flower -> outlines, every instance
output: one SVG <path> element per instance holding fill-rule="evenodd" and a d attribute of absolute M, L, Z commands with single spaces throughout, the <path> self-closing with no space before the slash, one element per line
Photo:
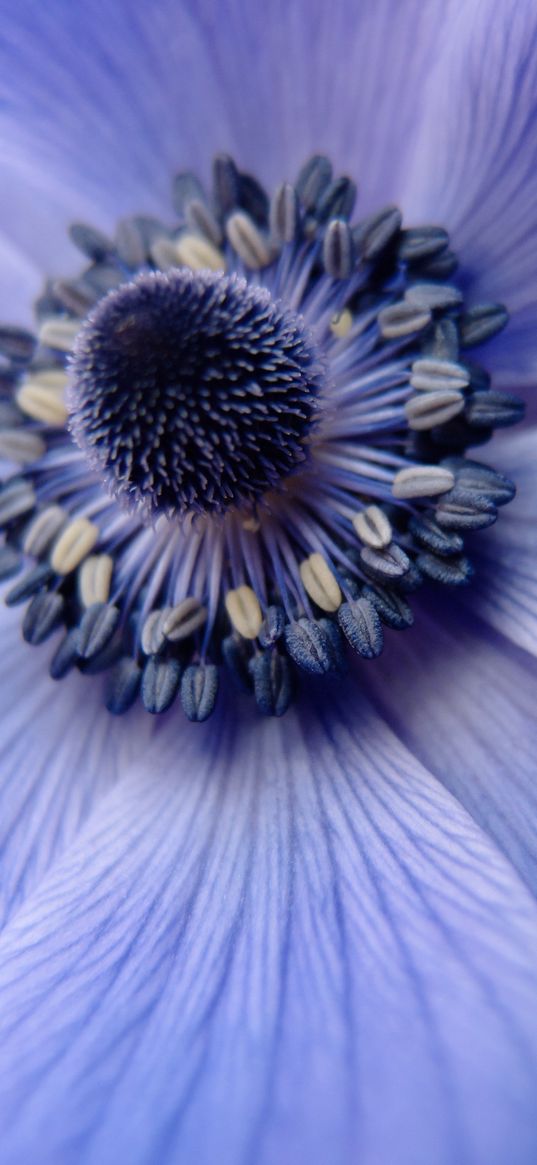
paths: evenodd
<path fill-rule="evenodd" d="M 131 712 L 120 722 L 104 716 L 99 683 L 73 673 L 54 689 L 36 653 L 21 645 L 17 619 L 2 613 L 5 650 L 3 785 L 5 925 L 0 944 L 1 1101 L 7 1162 L 203 1161 L 316 1163 L 529 1162 L 535 1158 L 535 850 L 534 845 L 535 433 L 529 426 L 494 442 L 494 466 L 517 479 L 518 495 L 498 524 L 475 538 L 476 582 L 458 599 L 433 590 L 421 600 L 413 632 L 390 636 L 379 660 L 354 666 L 338 686 L 307 691 L 283 719 L 260 720 L 227 691 L 209 726 L 189 725 L 172 711 L 164 722 Z M 5 14 L 0 40 L 4 314 L 21 323 L 45 273 L 63 275 L 73 258 L 62 238 L 68 220 L 87 219 L 108 232 L 123 213 L 163 213 L 169 176 L 179 165 L 204 170 L 211 155 L 227 149 L 271 186 L 295 174 L 304 156 L 323 150 L 361 183 L 364 215 L 395 199 L 409 222 L 445 223 L 463 260 L 461 283 L 470 299 L 505 301 L 513 321 L 482 353 L 498 387 L 523 391 L 534 379 L 535 247 L 535 16 L 529 4 L 405 4 L 263 5 L 263 16 L 248 5 L 156 3 L 143 12 L 130 0 L 105 9 L 94 0 L 79 10 L 59 0 L 40 10 L 28 2 Z"/>

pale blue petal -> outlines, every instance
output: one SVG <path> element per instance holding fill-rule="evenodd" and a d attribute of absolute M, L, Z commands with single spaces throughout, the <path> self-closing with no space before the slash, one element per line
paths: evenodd
<path fill-rule="evenodd" d="M 511 327 L 487 349 L 487 359 L 492 360 L 498 383 L 535 385 L 537 377 L 537 156 L 537 10 L 532 0 L 505 0 L 500 4 L 466 0 L 457 19 L 449 24 L 440 57 L 425 94 L 429 117 L 424 119 L 404 202 L 416 219 L 437 218 L 448 226 L 463 263 L 463 273 L 473 301 L 497 299 L 505 303 L 512 315 Z"/>
<path fill-rule="evenodd" d="M 517 495 L 498 523 L 487 532 L 486 536 L 475 540 L 475 555 L 478 568 L 474 584 L 467 597 L 470 605 L 496 630 L 533 656 L 537 655 L 537 427 L 519 430 L 494 443 L 491 461 L 517 483 Z"/>
<path fill-rule="evenodd" d="M 212 155 L 220 149 L 235 152 L 241 165 L 255 169 L 270 184 L 295 175 L 304 157 L 323 149 L 362 183 L 364 210 L 396 196 L 424 110 L 423 90 L 436 62 L 443 35 L 461 0 L 407 0 L 399 6 L 391 0 L 335 1 L 313 0 L 306 6 L 269 0 L 261 6 L 245 0 L 156 0 L 144 6 L 134 0 L 85 0 L 84 5 L 61 0 L 38 5 L 32 0 L 0 4 L 0 135 L 3 166 L 14 175 L 56 185 L 62 207 L 71 191 L 74 202 L 91 201 L 98 222 L 132 210 L 169 214 L 169 181 L 176 168 L 195 167 L 207 174 Z M 12 196 L 1 207 L 6 222 L 22 237 L 32 240 L 31 215 L 23 224 Z M 51 210 L 50 261 L 54 261 L 61 216 Z"/>
<path fill-rule="evenodd" d="M 70 845 L 96 804 L 114 785 L 119 774 L 128 769 L 133 753 L 132 723 L 112 720 L 103 710 L 101 683 L 75 674 L 61 684 L 54 683 L 46 674 L 52 647 L 31 648 L 21 640 L 19 611 L 10 610 L 0 604 L 0 631 L 3 653 L 0 687 L 2 710 L 2 737 L 0 753 L 0 926 L 15 913 L 54 863 Z M 142 748 L 148 733 L 147 716 L 139 727 L 135 747 Z"/>
<path fill-rule="evenodd" d="M 437 595 L 436 601 L 421 599 L 418 621 L 412 632 L 391 640 L 375 668 L 370 668 L 370 687 L 382 715 L 421 762 L 457 797 L 491 838 L 500 846 L 537 896 L 537 785 L 536 781 L 537 727 L 535 712 L 537 697 L 537 669 L 535 662 L 492 633 L 481 621 L 481 596 L 469 597 L 466 613 L 451 596 Z"/>
<path fill-rule="evenodd" d="M 211 734 L 170 722 L 162 739 L 110 792 L 73 846 L 62 856 L 7 929 L 0 944 L 0 1089 L 4 1163 L 51 1165 L 154 1165 L 304 1165 L 460 1165 L 531 1165 L 537 1153 L 534 1095 L 537 1077 L 537 908 L 509 865 L 470 817 L 395 739 L 352 683 L 333 710 L 235 729 L 221 721 Z"/>

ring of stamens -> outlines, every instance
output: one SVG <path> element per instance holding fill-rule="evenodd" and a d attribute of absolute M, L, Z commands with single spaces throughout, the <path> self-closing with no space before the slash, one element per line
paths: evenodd
<path fill-rule="evenodd" d="M 463 553 L 465 533 L 489 526 L 515 490 L 507 480 L 466 452 L 521 416 L 520 402 L 491 388 L 488 376 L 467 359 L 466 350 L 495 334 L 508 320 L 504 308 L 490 303 L 466 310 L 460 290 L 451 280 L 457 264 L 445 232 L 436 226 L 404 229 L 397 207 L 353 223 L 355 188 L 348 178 L 334 178 L 327 159 L 315 156 L 269 199 L 255 179 L 240 172 L 229 157 L 218 157 L 211 198 L 192 174 L 178 175 L 173 190 L 178 222 L 171 228 L 143 216 L 121 222 L 113 240 L 82 224 L 70 231 L 87 264 L 78 278 L 48 285 L 36 306 L 38 339 L 21 328 L 1 327 L 0 454 L 21 467 L 0 489 L 1 575 L 20 573 L 6 594 L 8 604 L 26 603 L 22 634 L 36 645 L 63 627 L 49 670 L 57 680 L 75 667 L 89 674 L 107 672 L 106 704 L 113 713 L 125 712 L 139 696 L 148 712 L 167 711 L 179 692 L 187 717 L 204 721 L 214 709 L 222 668 L 228 668 L 265 714 L 281 715 L 288 707 L 300 673 L 338 673 L 345 667 L 345 644 L 369 659 L 382 651 L 384 628 L 405 628 L 413 621 L 407 595 L 426 579 L 453 586 L 468 582 L 472 567 Z M 246 397 L 221 394 L 211 407 L 215 430 L 201 424 L 194 389 L 210 394 L 224 357 L 201 340 L 190 382 L 170 370 L 177 353 L 164 327 L 166 358 L 156 371 L 151 346 L 159 329 L 154 318 L 145 336 L 136 316 L 137 289 L 161 290 L 169 317 L 188 342 L 204 330 L 177 314 L 185 288 L 225 295 L 238 288 L 251 309 L 248 347 L 235 368 L 228 344 L 225 381 L 233 386 L 247 363 Z M 118 304 L 127 327 L 129 363 L 117 365 L 118 337 L 109 323 Z M 236 340 L 234 311 L 219 319 L 225 342 Z M 130 398 L 127 380 L 142 370 Z M 170 420 L 158 413 L 165 396 Z M 143 382 L 146 357 L 153 372 Z"/>

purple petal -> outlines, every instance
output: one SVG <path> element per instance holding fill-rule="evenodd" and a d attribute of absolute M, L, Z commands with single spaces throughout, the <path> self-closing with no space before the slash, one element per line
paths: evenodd
<path fill-rule="evenodd" d="M 128 722 L 118 723 L 104 713 L 99 682 L 73 674 L 60 685 L 48 678 L 47 669 L 51 648 L 31 649 L 21 641 L 19 614 L 2 606 L 0 610 L 0 630 L 3 648 L 1 692 L 2 698 L 2 738 L 0 754 L 0 925 L 12 915 L 73 840 L 95 806 L 110 790 L 131 759 L 132 726 Z M 142 725 L 135 744 L 142 748 L 146 725 Z"/>
<path fill-rule="evenodd" d="M 170 720 L 156 751 L 149 748 L 135 771 L 127 772 L 5 932 L 0 946 L 3 1155 L 6 1161 L 113 1163 L 182 1162 L 343 1165 L 355 1160 L 403 1165 L 504 1164 L 507 1159 L 530 1165 L 537 1150 L 534 1092 L 537 1055 L 536 906 L 511 868 L 471 818 L 398 742 L 350 681 L 335 709 L 234 729 L 221 721 L 211 735 Z"/>
<path fill-rule="evenodd" d="M 517 483 L 517 496 L 499 522 L 475 542 L 475 552 L 478 569 L 473 587 L 466 597 L 469 605 L 497 631 L 532 655 L 537 655 L 537 426 L 526 430 L 518 431 L 495 442 L 491 458 L 499 469 Z"/>
<path fill-rule="evenodd" d="M 422 116 L 424 87 L 435 65 L 443 35 L 458 4 L 444 0 L 408 0 L 398 7 L 389 0 L 343 0 L 335 5 L 313 0 L 306 8 L 270 0 L 261 7 L 245 2 L 155 0 L 149 5 L 120 0 L 104 9 L 99 0 L 76 4 L 62 0 L 46 6 L 23 0 L 3 13 L 0 35 L 0 126 L 6 170 L 31 184 L 43 178 L 57 189 L 59 206 L 65 207 L 67 195 L 90 202 L 100 224 L 130 210 L 168 214 L 170 177 L 177 168 L 194 167 L 206 174 L 214 151 L 229 150 L 271 184 L 294 177 L 301 162 L 312 152 L 324 150 L 362 182 L 365 210 L 396 196 Z M 18 238 L 32 239 L 32 215 L 21 219 L 11 193 L 1 211 Z M 49 262 L 55 262 L 62 215 L 50 209 Z"/>
<path fill-rule="evenodd" d="M 375 668 L 370 668 L 370 684 L 381 713 L 420 761 L 453 793 L 489 836 L 502 848 L 533 892 L 537 892 L 537 788 L 535 783 L 537 670 L 534 663 L 485 630 L 480 620 L 480 597 L 465 615 L 454 608 L 453 601 L 442 596 L 435 603 L 422 600 L 420 616 L 412 633 L 390 642 Z"/>
<path fill-rule="evenodd" d="M 510 326 L 489 350 L 498 380 L 510 386 L 535 383 L 537 375 L 537 332 L 534 325 L 537 312 L 537 23 L 537 11 L 532 0 L 509 0 L 499 5 L 467 0 L 446 32 L 442 51 L 424 97 L 428 109 L 409 176 L 405 205 L 417 219 L 437 218 L 448 226 L 463 263 L 463 273 L 474 302 L 497 299 L 505 303 L 513 317 Z"/>

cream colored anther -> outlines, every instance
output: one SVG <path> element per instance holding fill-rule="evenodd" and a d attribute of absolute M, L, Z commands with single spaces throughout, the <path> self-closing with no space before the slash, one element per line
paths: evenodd
<path fill-rule="evenodd" d="M 108 601 L 113 570 L 113 559 L 107 553 L 97 555 L 90 555 L 81 565 L 78 577 L 79 596 L 82 603 L 85 607 L 89 607 L 98 602 L 104 603 Z"/>
<path fill-rule="evenodd" d="M 52 317 L 42 323 L 39 333 L 39 340 L 42 345 L 48 347 L 62 351 L 70 351 L 72 347 L 81 325 L 80 321 Z"/>
<path fill-rule="evenodd" d="M 184 265 L 194 270 L 208 269 L 215 271 L 221 271 L 225 269 L 225 259 L 222 252 L 206 239 L 196 234 L 186 234 L 177 240 L 175 247 L 178 264 Z"/>
<path fill-rule="evenodd" d="M 401 499 L 408 499 L 416 497 L 432 497 L 446 492 L 453 487 L 455 479 L 453 474 L 450 470 L 440 466 L 429 465 L 409 466 L 402 469 L 395 475 L 392 485 L 392 492 L 395 497 Z"/>
<path fill-rule="evenodd" d="M 392 539 L 392 528 L 388 518 L 381 508 L 375 505 L 370 505 L 355 515 L 352 519 L 354 530 L 362 542 L 374 549 L 384 549 L 388 547 Z"/>
<path fill-rule="evenodd" d="M 235 630 L 246 639 L 255 639 L 260 631 L 263 619 L 259 602 L 255 593 L 252 588 L 246 585 L 242 585 L 228 592 L 225 599 L 225 604 L 227 613 Z"/>
<path fill-rule="evenodd" d="M 99 528 L 86 518 L 79 518 L 72 521 L 63 531 L 54 546 L 51 557 L 51 567 L 60 574 L 65 575 L 71 572 L 83 561 L 93 548 L 99 536 Z"/>
<path fill-rule="evenodd" d="M 236 252 L 246 265 L 253 270 L 261 269 L 271 263 L 272 253 L 267 241 L 258 229 L 250 216 L 241 211 L 236 211 L 228 219 L 226 225 L 226 233 L 229 241 Z"/>
<path fill-rule="evenodd" d="M 342 594 L 338 583 L 328 564 L 321 553 L 315 552 L 299 565 L 300 575 L 306 592 L 316 605 L 326 612 L 334 612 L 338 610 L 342 602 Z"/>
<path fill-rule="evenodd" d="M 63 427 L 67 419 L 68 414 L 64 396 L 67 377 L 63 374 L 43 372 L 41 375 L 27 379 L 21 386 L 16 395 L 17 402 L 21 410 L 27 415 L 34 419 L 54 427 Z"/>

